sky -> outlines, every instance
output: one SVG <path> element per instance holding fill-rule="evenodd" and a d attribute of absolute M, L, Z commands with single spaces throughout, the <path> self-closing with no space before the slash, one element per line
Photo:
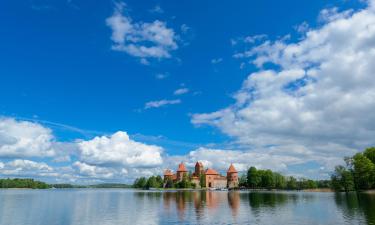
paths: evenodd
<path fill-rule="evenodd" d="M 191 169 L 197 160 L 224 173 L 231 163 L 242 173 L 252 166 L 262 169 L 271 169 L 286 175 L 316 179 L 328 179 L 335 166 L 343 163 L 343 157 L 352 155 L 375 144 L 375 22 L 375 0 L 320 0 L 308 1 L 286 0 L 190 1 L 140 0 L 112 1 L 68 0 L 4 0 L 0 5 L 0 177 L 28 177 L 53 183 L 65 183 L 132 182 L 136 177 L 162 174 L 165 168 L 176 169 L 178 163 L 183 162 Z"/>

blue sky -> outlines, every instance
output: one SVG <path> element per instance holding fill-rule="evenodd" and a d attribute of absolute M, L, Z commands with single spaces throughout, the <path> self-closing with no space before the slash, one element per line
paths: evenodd
<path fill-rule="evenodd" d="M 0 60 L 0 114 L 3 120 L 0 129 L 0 173 L 4 176 L 29 176 L 50 181 L 94 182 L 102 179 L 128 181 L 139 175 L 158 173 L 166 166 L 172 167 L 181 161 L 191 164 L 196 160 L 203 160 L 207 165 L 223 170 L 230 161 L 243 171 L 249 165 L 277 170 L 287 174 L 317 178 L 327 178 L 334 163 L 341 163 L 341 158 L 374 143 L 371 139 L 373 118 L 366 113 L 375 104 L 371 97 L 375 91 L 360 80 L 371 77 L 374 68 L 364 62 L 364 70 L 352 76 L 355 81 L 345 78 L 346 71 L 324 70 L 335 63 L 332 58 L 360 53 L 371 55 L 372 43 L 349 35 L 351 27 L 334 30 L 344 22 L 356 27 L 364 27 L 362 31 L 371 39 L 372 11 L 371 1 L 339 0 L 335 1 L 317 0 L 311 1 L 273 0 L 228 2 L 220 1 L 130 1 L 47 0 L 29 1 L 1 1 L 0 6 L 1 47 Z M 37 153 L 28 154 L 28 146 L 18 147 L 24 138 L 30 141 L 30 134 L 36 130 L 22 133 L 13 132 L 13 126 L 37 127 L 48 134 L 41 147 L 36 143 Z M 144 158 L 143 151 L 161 159 L 151 163 L 147 160 L 131 164 L 128 156 Z M 120 147 L 129 142 L 142 145 L 146 149 L 136 153 L 129 147 Z M 118 131 L 126 132 L 130 139 L 121 134 L 119 138 L 125 142 L 117 148 L 113 136 Z M 101 149 L 102 144 L 94 145 L 95 138 L 106 138 L 113 144 Z M 84 154 L 82 143 L 93 144 L 95 153 Z M 103 159 L 99 152 L 106 152 L 124 160 Z M 366 107 L 343 101 L 347 98 L 367 102 Z M 37 169 L 43 163 L 51 168 L 43 177 Z M 29 165 L 24 173 L 12 173 L 15 168 Z M 346 128 L 363 136 L 353 137 L 341 130 Z M 353 47 L 357 42 L 368 46 L 367 51 Z M 349 68 L 362 68 L 358 62 L 348 62 Z M 364 16 L 367 20 L 358 25 L 355 17 Z M 61 168 L 66 169 L 65 179 L 62 173 L 50 175 Z M 360 88 L 366 92 L 365 96 L 356 91 Z M 14 138 L 13 145 L 4 140 Z M 126 173 L 120 175 L 120 170 L 126 168 Z M 325 90 L 332 99 L 323 95 Z M 53 149 L 51 155 L 44 152 Z M 218 154 L 229 161 L 219 159 Z M 61 156 L 67 160 L 55 160 Z M 339 89 L 343 92 L 330 92 Z"/>

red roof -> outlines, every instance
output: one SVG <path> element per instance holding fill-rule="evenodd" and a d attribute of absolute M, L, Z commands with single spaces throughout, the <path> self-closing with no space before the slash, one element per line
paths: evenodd
<path fill-rule="evenodd" d="M 210 168 L 206 170 L 205 174 L 208 175 L 219 175 L 219 173 L 213 169 L 210 169 Z"/>
<path fill-rule="evenodd" d="M 167 169 L 166 171 L 165 169 L 164 176 L 173 176 L 173 174 L 171 170 Z"/>
<path fill-rule="evenodd" d="M 181 162 L 178 167 L 177 173 L 178 172 L 187 172 L 187 170 L 184 164 L 182 163 L 184 162 Z"/>
<path fill-rule="evenodd" d="M 237 173 L 238 172 L 233 165 L 232 163 L 227 171 L 227 173 Z"/>

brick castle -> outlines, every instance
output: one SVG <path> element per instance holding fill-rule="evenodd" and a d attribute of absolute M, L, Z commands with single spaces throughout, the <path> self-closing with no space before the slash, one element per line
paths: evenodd
<path fill-rule="evenodd" d="M 182 161 L 179 165 L 177 170 L 175 174 L 169 169 L 165 170 L 164 177 L 164 181 L 171 180 L 177 182 L 182 181 L 184 177 L 189 178 L 193 184 L 194 183 L 197 188 L 201 188 L 200 181 L 202 176 L 203 176 L 206 188 L 234 188 L 238 187 L 238 173 L 232 163 L 227 170 L 227 176 L 223 176 L 213 169 L 209 168 L 205 170 L 203 165 L 201 162 L 197 162 L 195 166 L 195 171 L 189 177 L 189 172 Z"/>

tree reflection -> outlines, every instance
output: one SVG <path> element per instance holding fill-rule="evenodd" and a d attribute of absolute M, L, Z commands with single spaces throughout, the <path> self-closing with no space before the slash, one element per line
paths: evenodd
<path fill-rule="evenodd" d="M 248 192 L 248 197 L 249 205 L 250 205 L 252 209 L 257 209 L 263 207 L 274 208 L 277 206 L 282 205 L 288 202 L 288 198 L 297 198 L 297 196 L 295 195 L 289 195 L 277 193 L 271 193 L 273 192 L 266 193 L 254 192 L 250 192 L 249 194 Z"/>
<path fill-rule="evenodd" d="M 338 207 L 343 211 L 344 217 L 348 220 L 356 220 L 361 217 L 365 217 L 364 218 L 367 224 L 375 224 L 375 194 L 355 193 L 335 193 L 335 202 Z"/>

